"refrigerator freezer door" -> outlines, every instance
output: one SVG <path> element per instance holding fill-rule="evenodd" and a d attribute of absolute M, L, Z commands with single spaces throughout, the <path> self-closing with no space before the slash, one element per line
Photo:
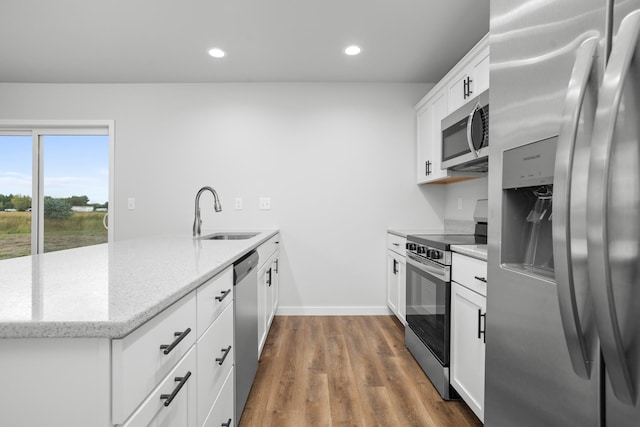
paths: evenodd
<path fill-rule="evenodd" d="M 502 238 L 520 231 L 504 229 L 503 220 L 506 205 L 502 182 L 503 151 L 558 135 L 561 127 L 563 106 L 578 48 L 588 38 L 605 36 L 606 0 L 553 1 L 492 0 L 490 32 L 491 54 L 491 90 L 490 163 L 489 178 L 489 262 L 487 300 L 485 424 L 489 426 L 530 426 L 553 425 L 591 427 L 600 426 L 599 401 L 599 363 L 597 350 L 586 356 L 593 361 L 589 380 L 574 374 L 562 325 L 555 282 L 513 271 L 503 266 Z M 604 39 L 597 48 L 596 68 L 604 68 Z M 588 339 L 595 341 L 595 327 L 586 321 L 581 325 L 586 329 Z"/>

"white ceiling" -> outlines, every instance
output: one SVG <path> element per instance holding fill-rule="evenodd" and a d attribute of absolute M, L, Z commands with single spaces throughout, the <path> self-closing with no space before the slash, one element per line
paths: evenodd
<path fill-rule="evenodd" d="M 388 82 L 429 83 L 438 81 L 489 29 L 489 0 L 108 0 L 0 0 L 0 82 L 53 83 L 147 83 L 248 82 Z M 349 44 L 360 44 L 364 50 L 358 57 L 347 57 L 342 50 Z M 229 55 L 221 60 L 212 59 L 206 52 L 214 46 L 225 49 Z"/>

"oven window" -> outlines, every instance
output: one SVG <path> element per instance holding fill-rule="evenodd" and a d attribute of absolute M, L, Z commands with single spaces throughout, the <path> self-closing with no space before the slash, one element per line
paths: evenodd
<path fill-rule="evenodd" d="M 430 275 L 408 262 L 407 266 L 406 317 L 408 325 L 439 360 L 446 367 L 449 363 L 449 318 L 450 284 Z"/>

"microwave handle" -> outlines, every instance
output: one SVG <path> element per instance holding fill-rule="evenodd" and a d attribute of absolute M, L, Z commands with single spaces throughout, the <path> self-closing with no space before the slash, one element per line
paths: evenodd
<path fill-rule="evenodd" d="M 472 131 L 472 127 L 473 117 L 477 111 L 482 110 L 482 106 L 478 103 L 477 103 L 472 110 L 468 117 L 467 122 L 467 140 L 470 152 L 474 154 L 477 159 L 478 153 L 474 146 L 471 133 Z"/>

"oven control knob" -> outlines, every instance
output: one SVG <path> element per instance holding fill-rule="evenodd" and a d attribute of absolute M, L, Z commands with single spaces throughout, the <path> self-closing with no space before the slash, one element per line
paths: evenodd
<path fill-rule="evenodd" d="M 434 253 L 435 251 L 432 249 L 428 249 L 426 253 L 426 257 L 430 259 L 433 259 Z"/>
<path fill-rule="evenodd" d="M 406 249 L 410 251 L 415 251 L 416 249 L 416 244 L 414 243 L 406 243 Z"/>
<path fill-rule="evenodd" d="M 423 255 L 427 254 L 426 253 L 426 248 L 423 246 L 419 245 L 417 248 L 417 253 Z"/>
<path fill-rule="evenodd" d="M 431 254 L 430 258 L 436 260 L 442 258 L 442 255 L 440 251 L 436 250 L 432 250 L 432 254 Z"/>

